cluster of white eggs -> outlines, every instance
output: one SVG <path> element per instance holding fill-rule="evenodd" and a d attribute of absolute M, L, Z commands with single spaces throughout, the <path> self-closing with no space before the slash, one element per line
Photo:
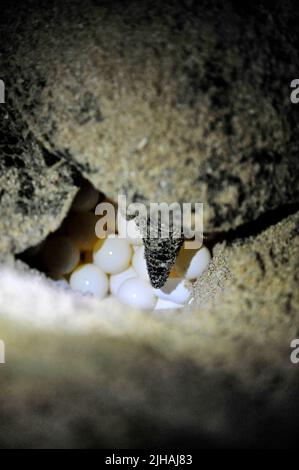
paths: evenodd
<path fill-rule="evenodd" d="M 146 264 L 142 239 L 134 220 L 129 221 L 118 215 L 117 234 L 110 234 L 101 240 L 97 238 L 95 232 L 95 226 L 99 218 L 94 215 L 94 210 L 100 199 L 100 193 L 87 183 L 80 191 L 75 199 L 70 213 L 57 234 L 51 237 L 43 244 L 40 255 L 44 266 L 49 275 L 57 279 L 66 278 L 72 289 L 87 294 L 91 294 L 101 299 L 111 295 L 127 305 L 147 310 L 174 308 L 178 308 L 189 302 L 191 295 L 191 291 L 185 281 L 195 281 L 208 267 L 211 257 L 209 250 L 204 246 L 197 250 L 193 250 L 182 248 L 168 280 L 163 288 L 157 290 L 151 286 Z"/>

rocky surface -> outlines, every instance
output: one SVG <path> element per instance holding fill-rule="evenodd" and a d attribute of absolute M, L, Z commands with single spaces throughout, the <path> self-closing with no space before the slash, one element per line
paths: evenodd
<path fill-rule="evenodd" d="M 228 242 L 217 243 L 213 250 L 213 259 L 209 269 L 195 285 L 195 302 L 198 307 L 208 308 L 213 318 L 213 303 L 217 311 L 217 317 L 221 315 L 225 329 L 229 324 L 241 322 L 242 325 L 244 321 L 248 323 L 246 329 L 248 334 L 276 335 L 278 337 L 285 335 L 296 337 L 298 333 L 299 297 L 298 283 L 299 277 L 299 213 L 297 212 L 257 235 Z"/>
<path fill-rule="evenodd" d="M 181 248 L 184 242 L 184 236 L 180 226 L 176 226 L 174 221 L 169 219 L 165 226 L 163 223 L 163 217 L 161 213 L 160 223 L 154 215 L 152 221 L 149 217 L 148 219 L 137 218 L 140 232 L 141 232 L 143 239 L 145 257 L 147 264 L 147 268 L 150 280 L 153 287 L 158 288 L 162 287 L 165 283 L 175 262 Z"/>
<path fill-rule="evenodd" d="M 8 105 L 1 105 L 0 110 L 1 129 L 0 134 L 0 249 L 1 255 L 19 253 L 29 247 L 36 245 L 45 239 L 47 235 L 58 228 L 67 212 L 78 189 L 75 184 L 75 171 L 63 161 L 42 150 L 20 119 L 16 119 Z"/>
<path fill-rule="evenodd" d="M 299 200 L 297 152 L 298 138 L 298 108 L 290 103 L 290 82 L 296 75 L 298 68 L 298 53 L 295 34 L 289 26 L 294 14 L 291 4 L 280 7 L 277 1 L 271 13 L 264 5 L 239 8 L 234 2 L 164 2 L 94 2 L 86 0 L 67 2 L 30 2 L 5 12 L 6 17 L 14 19 L 5 22 L 3 42 L 4 78 L 8 85 L 10 97 L 26 123 L 43 148 L 76 164 L 77 168 L 110 198 L 115 199 L 119 192 L 127 195 L 129 200 L 206 202 L 205 230 L 226 230 L 252 220 L 268 210 Z"/>

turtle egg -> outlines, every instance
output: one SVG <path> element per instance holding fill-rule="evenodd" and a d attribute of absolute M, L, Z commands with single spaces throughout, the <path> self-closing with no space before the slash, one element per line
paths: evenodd
<path fill-rule="evenodd" d="M 136 278 L 132 278 L 125 281 L 120 287 L 117 294 L 118 299 L 124 303 L 133 307 L 139 308 L 147 310 L 153 310 L 156 304 L 157 299 L 151 286 L 147 282 L 142 279 Z"/>
<path fill-rule="evenodd" d="M 166 300 L 159 298 L 158 297 L 157 305 L 156 303 L 155 310 L 171 309 L 175 309 L 182 308 L 183 306 L 183 305 L 167 300 Z"/>
<path fill-rule="evenodd" d="M 133 255 L 132 262 L 133 267 L 141 278 L 147 281 L 149 281 L 149 276 L 146 263 L 145 256 L 145 251 L 144 246 L 142 246 L 135 251 Z"/>
<path fill-rule="evenodd" d="M 183 304 L 187 303 L 191 296 L 191 290 L 187 287 L 184 279 L 178 278 L 169 278 L 165 284 L 161 289 L 154 289 L 155 294 L 161 299 L 168 300 L 179 304 Z"/>
<path fill-rule="evenodd" d="M 120 237 L 126 239 L 132 244 L 138 246 L 142 245 L 142 237 L 134 219 L 132 220 L 126 220 L 126 218 L 122 216 L 120 212 L 118 214 L 118 224 L 117 222 L 118 232 Z"/>
<path fill-rule="evenodd" d="M 188 280 L 193 280 L 201 276 L 207 268 L 209 264 L 211 259 L 211 255 L 209 250 L 204 246 L 198 250 L 182 248 L 177 258 L 176 263 L 176 268 L 178 272 Z"/>
<path fill-rule="evenodd" d="M 79 263 L 80 255 L 79 251 L 75 244 L 67 237 L 61 236 L 57 236 L 47 240 L 43 246 L 41 256 L 46 268 L 52 273 L 55 273 L 56 275 L 63 274 L 67 274 L 73 271 L 78 264 Z"/>
<path fill-rule="evenodd" d="M 185 278 L 189 280 L 193 280 L 201 276 L 203 273 L 208 267 L 211 260 L 211 255 L 209 249 L 204 246 L 200 248 L 192 258 L 185 274 Z"/>
<path fill-rule="evenodd" d="M 107 295 L 109 286 L 108 279 L 107 275 L 100 269 L 92 264 L 87 264 L 81 266 L 73 272 L 70 278 L 70 284 L 73 289 L 85 293 L 90 293 L 102 299 Z"/>
<path fill-rule="evenodd" d="M 78 247 L 81 250 L 87 251 L 92 249 L 98 239 L 96 235 L 95 230 L 96 223 L 98 219 L 92 212 L 82 213 L 72 214 L 69 219 L 67 219 L 65 223 L 67 232 L 69 236 Z"/>
<path fill-rule="evenodd" d="M 131 278 L 136 278 L 137 276 L 137 272 L 131 267 L 130 267 L 124 271 L 117 274 L 111 275 L 110 280 L 110 290 L 112 294 L 116 296 L 119 289 L 122 284 L 127 280 Z"/>
<path fill-rule="evenodd" d="M 111 274 L 116 274 L 128 268 L 132 254 L 132 250 L 130 245 L 127 240 L 122 239 L 118 237 L 112 236 L 104 240 L 99 249 L 94 251 L 93 258 L 94 263 L 105 272 Z"/>
<path fill-rule="evenodd" d="M 73 202 L 72 209 L 73 211 L 78 212 L 85 212 L 91 210 L 96 206 L 99 199 L 99 193 L 90 183 L 86 181 L 83 186 L 79 191 L 76 196 Z"/>

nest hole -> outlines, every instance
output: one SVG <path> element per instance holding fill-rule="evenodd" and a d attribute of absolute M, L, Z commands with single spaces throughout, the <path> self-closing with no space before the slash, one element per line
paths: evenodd
<path fill-rule="evenodd" d="M 67 215 L 56 232 L 52 233 L 42 242 L 38 245 L 25 251 L 19 258 L 32 268 L 43 273 L 48 277 L 82 294 L 93 295 L 102 300 L 110 296 L 116 297 L 118 301 L 129 305 L 147 310 L 158 310 L 180 308 L 192 301 L 192 283 L 199 278 L 208 267 L 211 257 L 211 241 L 197 250 L 186 249 L 182 247 L 165 285 L 159 289 L 153 288 L 148 275 L 143 243 L 141 234 L 134 219 L 126 220 L 118 211 L 117 204 L 107 198 L 104 194 L 97 190 L 86 180 L 82 180 L 80 188 Z M 104 210 L 109 206 L 109 211 Z"/>

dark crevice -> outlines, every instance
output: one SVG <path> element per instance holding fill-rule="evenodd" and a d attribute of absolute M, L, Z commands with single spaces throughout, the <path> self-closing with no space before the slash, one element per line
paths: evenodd
<path fill-rule="evenodd" d="M 263 214 L 254 220 L 241 225 L 234 229 L 223 232 L 215 233 L 210 232 L 205 234 L 206 241 L 210 246 L 214 246 L 218 242 L 226 241 L 228 245 L 232 245 L 234 241 L 239 240 L 246 239 L 250 237 L 257 236 L 270 227 L 270 226 L 275 225 L 291 215 L 299 211 L 299 203 L 281 205 L 280 207 L 267 212 Z"/>
<path fill-rule="evenodd" d="M 67 161 L 64 154 L 53 153 L 48 150 L 40 143 L 39 143 L 43 154 L 43 158 L 47 167 L 51 168 L 56 165 L 60 162 L 63 161 Z M 68 162 L 69 168 L 70 166 L 72 180 L 74 185 L 78 187 L 82 186 L 85 180 L 85 178 L 84 178 L 79 170 L 73 162 Z"/>
<path fill-rule="evenodd" d="M 60 157 L 48 151 L 48 150 L 41 146 L 42 151 L 43 155 L 44 161 L 47 167 L 51 167 L 53 166 L 61 160 Z"/>

